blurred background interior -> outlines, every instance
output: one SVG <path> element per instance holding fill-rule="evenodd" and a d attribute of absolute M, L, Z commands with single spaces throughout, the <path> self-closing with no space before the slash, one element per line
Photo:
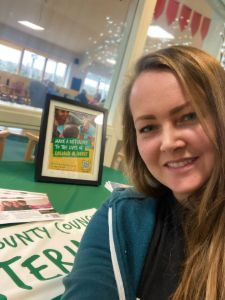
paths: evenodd
<path fill-rule="evenodd" d="M 119 113 L 121 109 L 121 99 L 122 90 L 133 64 L 137 58 L 146 53 L 174 44 L 193 45 L 210 53 L 223 63 L 223 42 L 225 15 L 225 0 L 89 0 L 0 0 L 0 127 L 2 134 L 0 141 L 5 148 L 1 158 L 8 160 L 32 159 L 32 149 L 27 156 L 28 140 L 30 149 L 37 144 L 44 101 L 47 92 L 73 99 L 84 89 L 87 94 L 88 101 L 92 102 L 97 94 L 99 98 L 97 104 L 103 106 L 109 110 L 106 147 L 104 165 L 121 168 L 122 157 L 121 148 L 121 121 Z"/>

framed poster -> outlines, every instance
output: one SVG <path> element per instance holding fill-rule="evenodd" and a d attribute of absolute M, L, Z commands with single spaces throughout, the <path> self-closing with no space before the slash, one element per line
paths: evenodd
<path fill-rule="evenodd" d="M 35 179 L 38 181 L 67 183 L 73 183 L 91 185 L 99 185 L 101 181 L 106 133 L 106 129 L 107 111 L 102 107 L 91 105 L 84 105 L 77 101 L 58 96 L 48 94 L 46 98 L 46 103 L 43 111 L 36 161 Z"/>

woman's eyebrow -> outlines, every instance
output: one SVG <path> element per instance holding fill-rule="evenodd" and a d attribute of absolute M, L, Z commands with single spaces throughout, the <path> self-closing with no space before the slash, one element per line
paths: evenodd
<path fill-rule="evenodd" d="M 147 115 L 143 115 L 138 117 L 134 120 L 134 123 L 136 123 L 140 121 L 147 120 L 154 120 L 157 118 L 155 116 L 150 114 L 145 114 Z"/>
<path fill-rule="evenodd" d="M 176 114 L 180 112 L 190 106 L 190 102 L 186 102 L 186 103 L 179 106 L 174 107 L 176 108 L 171 109 L 170 114 L 171 116 Z M 155 120 L 156 118 L 156 116 L 151 114 L 145 114 L 147 115 L 143 115 L 136 118 L 135 123 L 139 121 L 148 120 Z"/>
<path fill-rule="evenodd" d="M 188 107 L 192 106 L 191 105 L 190 102 L 186 102 L 186 103 L 176 107 L 171 110 L 170 113 L 171 116 L 176 114 L 180 112 Z"/>

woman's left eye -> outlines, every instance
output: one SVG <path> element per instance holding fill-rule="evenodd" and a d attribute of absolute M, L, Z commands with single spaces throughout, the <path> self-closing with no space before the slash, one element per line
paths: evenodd
<path fill-rule="evenodd" d="M 197 114 L 195 112 L 191 112 L 189 113 L 184 115 L 181 119 L 183 121 L 195 121 L 197 118 Z"/>

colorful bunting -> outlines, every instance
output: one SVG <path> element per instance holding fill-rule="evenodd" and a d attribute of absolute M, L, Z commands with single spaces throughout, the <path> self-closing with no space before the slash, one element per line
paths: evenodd
<path fill-rule="evenodd" d="M 178 10 L 180 3 L 178 1 L 174 0 L 169 0 L 169 3 L 168 4 L 166 13 L 168 25 L 170 25 L 175 19 L 177 15 Z"/>
<path fill-rule="evenodd" d="M 192 10 L 192 9 L 185 5 L 183 5 L 181 11 L 179 19 L 179 23 L 181 32 L 183 31 L 188 24 L 188 21 L 190 17 Z"/>
<path fill-rule="evenodd" d="M 163 11 L 165 6 L 166 0 L 158 0 L 155 7 L 154 15 L 154 19 L 156 19 L 160 17 Z"/>
<path fill-rule="evenodd" d="M 195 11 L 193 14 L 191 22 L 191 33 L 193 37 L 195 34 L 199 29 L 200 23 L 202 16 L 201 14 Z"/>
<path fill-rule="evenodd" d="M 188 6 L 184 4 L 183 4 L 180 11 L 179 20 L 179 25 L 181 33 L 187 26 L 189 22 L 191 15 L 192 17 L 190 23 L 191 33 L 193 37 L 198 31 L 201 23 L 200 33 L 203 40 L 204 39 L 208 33 L 211 21 L 208 17 L 206 17 L 202 16 L 199 12 L 194 11 Z M 177 15 L 180 5 L 179 1 L 175 0 L 158 0 L 156 4 L 154 14 L 154 18 L 155 20 L 159 18 L 162 14 L 166 6 L 166 13 L 167 21 L 168 25 L 171 25 L 177 17 Z"/>
<path fill-rule="evenodd" d="M 202 39 L 204 39 L 206 36 L 208 32 L 211 21 L 209 18 L 205 17 L 204 18 L 202 22 L 200 31 Z"/>

